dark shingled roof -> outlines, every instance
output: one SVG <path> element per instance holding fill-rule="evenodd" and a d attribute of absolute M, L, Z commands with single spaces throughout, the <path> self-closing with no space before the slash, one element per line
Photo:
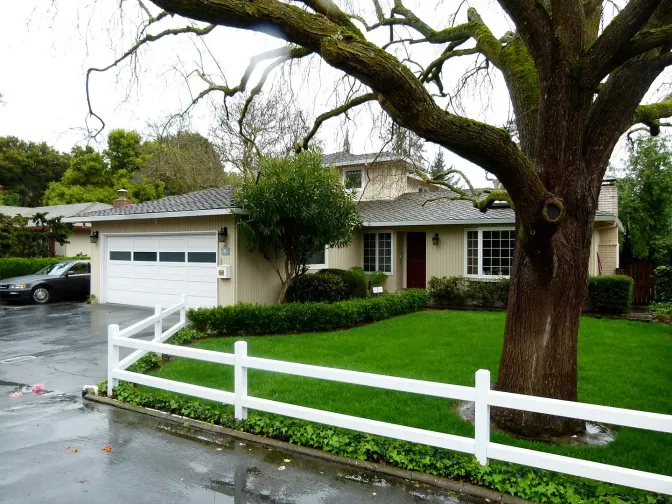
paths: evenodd
<path fill-rule="evenodd" d="M 233 196 L 233 191 L 232 187 L 222 187 L 184 194 L 136 204 L 129 205 L 119 208 L 112 208 L 107 210 L 94 212 L 86 214 L 88 216 L 101 216 L 128 215 L 154 213 L 162 213 L 205 210 L 228 209 L 236 206 Z"/>
<path fill-rule="evenodd" d="M 494 207 L 484 213 L 475 208 L 470 201 L 441 199 L 434 201 L 427 201 L 442 196 L 453 194 L 445 191 L 440 192 L 406 193 L 393 200 L 381 200 L 363 201 L 358 204 L 362 221 L 368 224 L 406 222 L 425 222 L 429 225 L 439 222 L 481 220 L 485 222 L 506 220 L 514 223 L 515 216 L 513 210 L 509 207 Z"/>
<path fill-rule="evenodd" d="M 403 160 L 405 157 L 389 152 L 382 152 L 362 154 L 353 154 L 346 152 L 338 152 L 330 154 L 326 154 L 322 156 L 322 164 L 326 166 L 330 165 L 341 166 L 357 165 L 366 164 L 374 162 L 381 162 Z"/>

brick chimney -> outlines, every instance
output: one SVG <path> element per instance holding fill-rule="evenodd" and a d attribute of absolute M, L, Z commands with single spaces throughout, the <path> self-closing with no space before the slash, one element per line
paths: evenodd
<path fill-rule="evenodd" d="M 119 208 L 133 204 L 131 200 L 127 198 L 127 195 L 128 191 L 124 189 L 119 189 L 117 192 L 119 196 L 113 203 L 114 208 Z"/>

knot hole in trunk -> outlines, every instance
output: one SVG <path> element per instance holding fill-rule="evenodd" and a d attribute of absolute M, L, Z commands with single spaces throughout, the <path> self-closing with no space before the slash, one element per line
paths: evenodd
<path fill-rule="evenodd" d="M 546 221 L 552 223 L 557 223 L 561 220 L 564 215 L 565 210 L 564 203 L 560 199 L 556 198 L 549 198 L 545 203 L 543 209 L 543 216 Z"/>

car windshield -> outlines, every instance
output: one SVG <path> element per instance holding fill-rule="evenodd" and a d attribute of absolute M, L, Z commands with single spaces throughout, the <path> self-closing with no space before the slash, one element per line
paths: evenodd
<path fill-rule="evenodd" d="M 60 276 L 65 272 L 70 265 L 70 263 L 66 262 L 57 262 L 46 267 L 36 273 L 37 275 Z"/>

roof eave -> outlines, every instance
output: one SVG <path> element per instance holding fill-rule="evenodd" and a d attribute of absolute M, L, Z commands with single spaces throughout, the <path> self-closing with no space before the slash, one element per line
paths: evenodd
<path fill-rule="evenodd" d="M 244 213 L 240 208 L 226 208 L 224 209 L 214 209 L 204 210 L 182 211 L 144 213 L 108 215 L 86 215 L 67 218 L 63 219 L 63 222 L 68 222 L 72 223 L 79 222 L 84 222 L 89 223 L 94 222 L 113 221 L 134 220 L 155 219 L 172 218 L 195 217 L 208 216 L 227 215 Z"/>

